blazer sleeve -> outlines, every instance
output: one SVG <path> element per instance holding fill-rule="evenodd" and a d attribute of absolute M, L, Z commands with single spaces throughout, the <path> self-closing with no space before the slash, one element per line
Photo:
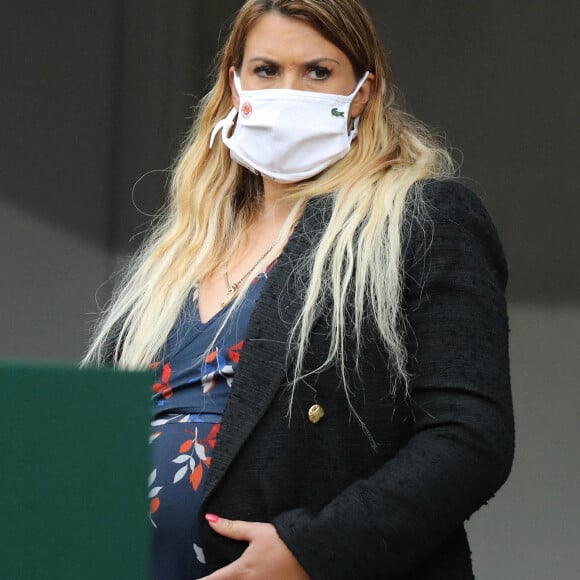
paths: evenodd
<path fill-rule="evenodd" d="M 414 421 L 412 435 L 396 455 L 366 479 L 356 481 L 318 512 L 297 509 L 283 513 L 272 521 L 282 539 L 313 579 L 375 578 L 379 569 L 382 577 L 396 577 L 412 571 L 448 537 L 459 529 L 471 514 L 489 500 L 506 479 L 511 468 L 514 446 L 513 415 L 509 381 L 508 328 L 505 299 L 506 265 L 502 249 L 490 218 L 477 196 L 456 182 L 431 182 L 423 191 L 427 214 L 412 212 L 406 246 L 405 307 L 409 325 L 410 396 L 407 403 L 413 409 Z"/>

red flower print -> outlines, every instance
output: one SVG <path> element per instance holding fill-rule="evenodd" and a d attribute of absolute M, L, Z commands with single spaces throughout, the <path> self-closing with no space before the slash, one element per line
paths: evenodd
<path fill-rule="evenodd" d="M 207 452 L 210 448 L 214 448 L 216 443 L 216 437 L 221 424 L 214 424 L 207 437 L 203 438 L 198 437 L 198 433 L 197 426 L 194 432 L 187 429 L 183 430 L 192 436 L 181 443 L 179 447 L 179 454 L 171 461 L 179 466 L 174 475 L 173 484 L 177 483 L 184 479 L 189 471 L 189 481 L 194 491 L 198 491 L 200 485 L 204 474 L 204 465 L 207 470 L 211 463 L 211 457 L 207 457 Z"/>
<path fill-rule="evenodd" d="M 205 441 L 206 441 L 211 448 L 214 448 L 216 444 L 216 438 L 220 428 L 221 424 L 222 423 L 216 423 L 212 428 Z"/>
<path fill-rule="evenodd" d="M 171 367 L 169 363 L 165 363 L 162 370 L 161 382 L 154 383 L 153 388 L 153 393 L 160 393 L 164 399 L 168 399 L 172 397 L 173 391 L 169 383 L 172 373 Z M 159 366 L 160 362 L 156 364 Z"/>
<path fill-rule="evenodd" d="M 196 465 L 196 466 L 192 472 L 189 477 L 190 482 L 194 490 L 196 492 L 198 488 L 202 479 L 203 473 L 203 467 L 201 462 Z"/>
<path fill-rule="evenodd" d="M 215 350 L 210 353 L 210 354 L 206 356 L 205 362 L 208 363 L 214 362 L 216 359 L 218 355 L 219 350 Z"/>
<path fill-rule="evenodd" d="M 242 340 L 235 345 L 231 347 L 228 348 L 228 356 L 231 361 L 236 364 L 239 362 L 240 356 L 240 352 L 243 346 L 244 341 Z"/>
<path fill-rule="evenodd" d="M 181 453 L 187 453 L 192 447 L 194 442 L 191 438 L 183 443 L 182 443 L 179 449 L 180 454 Z"/>
<path fill-rule="evenodd" d="M 158 511 L 158 510 L 160 506 L 160 501 L 158 497 L 155 497 L 151 500 L 150 505 L 150 513 L 153 514 Z"/>

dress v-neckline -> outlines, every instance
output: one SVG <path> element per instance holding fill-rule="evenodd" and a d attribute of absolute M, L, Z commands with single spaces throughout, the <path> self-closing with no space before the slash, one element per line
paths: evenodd
<path fill-rule="evenodd" d="M 197 320 L 203 329 L 205 329 L 213 323 L 215 319 L 220 318 L 220 315 L 226 312 L 229 307 L 235 302 L 235 298 L 229 301 L 216 311 L 204 322 L 202 319 L 199 307 L 198 294 L 198 285 L 194 289 L 192 301 L 193 299 Z M 263 279 L 267 279 L 270 271 L 276 264 L 280 256 L 277 256 L 265 267 L 263 272 L 259 272 L 252 280 L 244 299 L 245 300 L 250 292 L 257 282 Z"/>

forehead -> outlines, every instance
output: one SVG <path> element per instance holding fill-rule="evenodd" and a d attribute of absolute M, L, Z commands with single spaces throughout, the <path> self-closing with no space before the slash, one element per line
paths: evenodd
<path fill-rule="evenodd" d="M 320 58 L 332 58 L 344 64 L 349 64 L 349 59 L 338 47 L 321 35 L 319 31 L 308 22 L 295 18 L 284 16 L 274 12 L 269 12 L 261 17 L 249 31 L 246 40 L 244 52 L 244 60 L 261 57 L 276 60 L 294 60 L 298 62 L 304 62 Z"/>

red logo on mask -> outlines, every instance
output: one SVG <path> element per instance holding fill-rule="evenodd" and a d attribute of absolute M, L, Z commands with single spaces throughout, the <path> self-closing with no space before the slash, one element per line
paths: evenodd
<path fill-rule="evenodd" d="M 252 107 L 250 103 L 250 102 L 245 101 L 240 108 L 242 116 L 247 119 L 248 118 L 252 115 Z"/>

